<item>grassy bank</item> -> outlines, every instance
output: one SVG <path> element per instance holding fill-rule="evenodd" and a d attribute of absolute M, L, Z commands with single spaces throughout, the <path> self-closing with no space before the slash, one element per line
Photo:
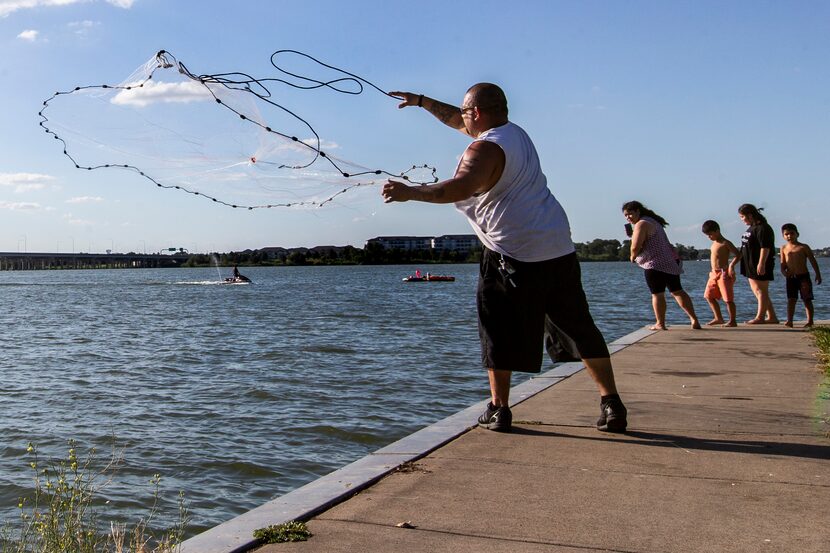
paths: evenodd
<path fill-rule="evenodd" d="M 188 516 L 182 493 L 179 498 L 179 520 L 173 527 L 160 531 L 151 530 L 159 502 L 159 474 L 150 479 L 153 501 L 148 513 L 131 525 L 120 522 L 104 522 L 99 511 L 109 503 L 101 494 L 122 461 L 121 453 L 114 450 L 109 459 L 98 464 L 93 448 L 83 460 L 77 455 L 75 442 L 70 440 L 67 456 L 61 459 L 41 460 L 34 444 L 29 444 L 26 450 L 32 475 L 33 488 L 28 496 L 18 499 L 19 516 L 16 521 L 5 521 L 0 528 L 0 553 L 178 553 Z"/>
<path fill-rule="evenodd" d="M 819 360 L 819 366 L 824 375 L 823 382 L 819 385 L 816 397 L 815 406 L 815 419 L 818 432 L 823 433 L 826 438 L 830 439 L 830 327 L 824 326 L 816 327 L 811 331 L 817 348 L 817 356 Z"/>
<path fill-rule="evenodd" d="M 830 377 L 830 327 L 821 326 L 813 328 L 812 332 L 818 351 L 817 355 L 820 361 L 820 365 L 825 375 Z"/>

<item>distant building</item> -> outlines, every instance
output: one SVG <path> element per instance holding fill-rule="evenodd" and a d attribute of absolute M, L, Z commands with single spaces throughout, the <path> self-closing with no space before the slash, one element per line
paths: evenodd
<path fill-rule="evenodd" d="M 466 253 L 481 248 L 481 244 L 476 235 L 471 234 L 467 235 L 446 235 L 435 237 L 397 236 L 381 236 L 367 240 L 367 247 L 372 244 L 378 244 L 388 250 L 395 249 L 405 251 L 453 251 L 461 253 Z"/>
<path fill-rule="evenodd" d="M 476 235 L 472 234 L 467 234 L 463 235 L 445 235 L 432 238 L 432 249 L 439 251 L 452 251 L 461 253 L 465 253 L 482 248 L 482 244 Z"/>
<path fill-rule="evenodd" d="M 396 249 L 406 251 L 429 251 L 432 247 L 432 237 L 400 236 L 383 236 L 370 239 L 366 242 L 368 247 L 371 244 L 379 244 L 385 249 Z"/>

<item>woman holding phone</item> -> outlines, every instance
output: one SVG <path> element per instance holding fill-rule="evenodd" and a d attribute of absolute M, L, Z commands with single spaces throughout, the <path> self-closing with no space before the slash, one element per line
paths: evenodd
<path fill-rule="evenodd" d="M 775 246 L 774 241 L 775 233 L 758 208 L 752 204 L 744 204 L 739 207 L 738 212 L 740 218 L 748 227 L 742 236 L 740 273 L 749 279 L 751 289 L 757 300 L 758 306 L 756 316 L 746 324 L 779 324 L 769 293 L 769 283 L 774 279 L 774 268 Z"/>
<path fill-rule="evenodd" d="M 650 330 L 666 330 L 665 318 L 666 310 L 665 290 L 667 288 L 683 311 L 688 315 L 693 329 L 701 329 L 700 324 L 696 316 L 691 298 L 682 288 L 680 277 L 682 271 L 681 260 L 669 241 L 664 229 L 668 224 L 666 220 L 637 201 L 629 201 L 622 206 L 623 214 L 627 220 L 626 231 L 631 231 L 630 260 L 644 269 L 645 279 L 652 296 L 652 306 L 656 320 Z"/>

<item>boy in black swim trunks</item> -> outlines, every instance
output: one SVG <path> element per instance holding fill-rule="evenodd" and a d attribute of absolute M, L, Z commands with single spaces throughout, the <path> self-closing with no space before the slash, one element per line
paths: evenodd
<path fill-rule="evenodd" d="M 787 242 L 780 250 L 781 270 L 786 279 L 786 286 L 788 302 L 787 307 L 787 318 L 785 326 L 793 327 L 793 317 L 799 293 L 804 304 L 807 317 L 806 327 L 812 327 L 814 314 L 812 284 L 807 266 L 808 259 L 815 273 L 815 283 L 820 285 L 822 280 L 818 265 L 812 250 L 809 246 L 798 241 L 799 233 L 796 226 L 790 222 L 782 226 L 782 233 Z"/>

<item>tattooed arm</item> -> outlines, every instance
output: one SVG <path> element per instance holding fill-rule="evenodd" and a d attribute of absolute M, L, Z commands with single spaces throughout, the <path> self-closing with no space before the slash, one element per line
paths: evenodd
<path fill-rule="evenodd" d="M 401 202 L 409 200 L 443 204 L 461 201 L 490 190 L 502 176 L 505 163 L 505 156 L 502 148 L 492 142 L 482 141 L 474 141 L 465 151 L 455 175 L 450 179 L 435 184 L 422 186 L 411 186 L 399 181 L 390 180 L 382 187 L 382 195 L 386 203 L 397 201 Z"/>
<path fill-rule="evenodd" d="M 460 108 L 422 95 L 405 92 L 395 91 L 388 93 L 392 96 L 403 100 L 397 107 L 402 108 L 409 106 L 418 106 L 422 107 L 428 111 L 440 121 L 448 126 L 461 132 L 469 135 L 464 124 Z"/>

